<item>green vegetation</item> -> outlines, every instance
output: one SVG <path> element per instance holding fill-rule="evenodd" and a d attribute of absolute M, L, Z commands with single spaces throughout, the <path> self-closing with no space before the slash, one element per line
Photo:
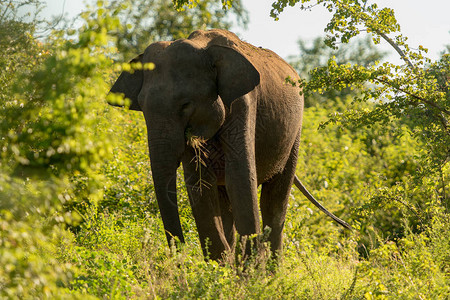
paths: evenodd
<path fill-rule="evenodd" d="M 303 42 L 300 58 L 290 58 L 303 78 L 307 100 L 297 174 L 314 195 L 329 209 L 357 228 L 352 234 L 345 233 L 308 202 L 297 189 L 293 189 L 285 232 L 285 247 L 281 261 L 275 262 L 264 253 L 243 265 L 230 258 L 223 263 L 204 262 L 180 169 L 178 184 L 180 212 L 186 243 L 179 251 L 167 247 L 151 180 L 144 121 L 142 114 L 108 106 L 105 99 L 109 87 L 117 72 L 129 65 L 114 63 L 115 58 L 128 59 L 137 47 L 143 47 L 145 24 L 130 28 L 123 18 L 132 14 L 131 7 L 116 1 L 106 4 L 101 1 L 83 15 L 84 25 L 78 30 L 53 31 L 48 39 L 36 39 L 37 26 L 44 26 L 37 16 L 22 16 L 18 12 L 20 5 L 40 6 L 39 1 L 0 1 L 0 211 L 0 298 L 12 299 L 51 298 L 112 298 L 305 299 L 443 299 L 450 298 L 449 134 L 448 129 L 450 57 L 447 53 L 434 63 L 422 57 L 424 50 L 410 50 L 401 37 L 393 39 L 409 62 L 403 66 L 375 63 L 384 55 L 363 40 L 349 59 L 345 51 L 323 51 L 319 39 L 309 49 Z M 358 1 L 345 1 L 347 7 L 340 7 L 338 1 L 318 1 L 330 6 L 333 17 L 327 30 L 345 42 L 356 34 L 356 23 L 365 25 L 378 38 L 398 29 L 391 10 L 379 10 L 373 6 L 358 6 Z M 222 5 L 211 1 L 193 11 L 187 8 L 182 19 L 165 1 L 156 2 L 165 4 L 163 12 L 181 21 L 177 33 L 167 33 L 163 25 L 147 39 L 184 36 L 193 29 L 182 20 L 197 19 L 199 12 L 212 17 L 194 26 L 228 26 L 217 9 Z M 237 12 L 227 11 L 238 18 L 245 11 L 239 4 Z M 288 2 L 279 0 L 274 8 L 282 9 Z M 135 30 L 132 38 L 118 42 Z"/>

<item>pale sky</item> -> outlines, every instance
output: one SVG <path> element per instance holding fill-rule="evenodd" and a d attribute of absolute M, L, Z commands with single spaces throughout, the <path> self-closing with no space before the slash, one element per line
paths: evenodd
<path fill-rule="evenodd" d="M 297 42 L 299 38 L 307 41 L 319 36 L 325 36 L 324 29 L 332 15 L 322 7 L 318 6 L 311 11 L 302 11 L 297 7 L 288 7 L 280 16 L 280 21 L 275 21 L 269 16 L 272 0 L 241 0 L 249 12 L 250 22 L 247 30 L 240 28 L 233 29 L 242 39 L 255 45 L 271 49 L 283 57 L 298 54 Z M 377 0 L 378 7 L 388 7 L 393 8 L 403 34 L 409 38 L 409 44 L 413 49 L 421 45 L 429 49 L 429 58 L 436 59 L 445 46 L 450 44 L 450 0 Z M 57 15 L 63 11 L 73 17 L 85 7 L 84 0 L 47 0 L 48 5 L 44 13 L 50 15 Z M 388 45 L 383 45 L 382 50 L 390 49 Z"/>

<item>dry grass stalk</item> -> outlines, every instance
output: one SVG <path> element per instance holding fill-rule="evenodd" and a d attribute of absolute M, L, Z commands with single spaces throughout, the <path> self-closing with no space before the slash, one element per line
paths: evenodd
<path fill-rule="evenodd" d="M 195 189 L 196 187 L 202 193 L 202 187 L 210 188 L 211 184 L 202 178 L 202 166 L 206 167 L 205 159 L 208 157 L 209 153 L 205 146 L 207 140 L 202 137 L 197 136 L 193 134 L 188 130 L 186 133 L 187 144 L 194 149 L 195 156 L 192 161 L 195 163 L 196 169 L 199 173 L 199 179 L 195 185 Z"/>

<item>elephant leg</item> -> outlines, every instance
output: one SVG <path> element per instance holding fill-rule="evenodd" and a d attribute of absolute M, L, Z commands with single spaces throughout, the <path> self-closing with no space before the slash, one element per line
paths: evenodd
<path fill-rule="evenodd" d="M 227 118 L 219 134 L 219 139 L 225 155 L 225 184 L 227 193 L 233 209 L 233 216 L 236 229 L 241 236 L 246 236 L 260 233 L 260 228 L 257 195 L 257 180 L 254 143 L 255 132 L 256 108 L 256 104 L 250 96 L 244 96 L 233 101 L 231 109 L 232 113 Z"/>
<path fill-rule="evenodd" d="M 264 183 L 262 186 L 260 201 L 261 215 L 262 213 L 263 228 L 269 227 L 271 230 L 269 238 L 272 253 L 276 254 L 282 250 L 282 236 L 290 191 L 295 174 L 298 152 L 300 133 L 300 131 L 293 146 L 288 160 L 283 171 L 279 174 L 274 176 L 270 181 Z"/>
<path fill-rule="evenodd" d="M 231 249 L 234 249 L 236 241 L 234 220 L 233 217 L 231 203 L 227 194 L 225 186 L 218 186 L 220 209 L 222 221 L 224 233 L 228 243 Z"/>
<path fill-rule="evenodd" d="M 201 176 L 193 164 L 192 159 L 183 160 L 183 165 L 185 176 L 185 181 L 192 210 L 196 224 L 204 256 L 214 260 L 222 259 L 222 254 L 230 249 L 224 230 L 221 213 L 221 198 L 215 178 L 207 170 L 203 170 Z M 199 181 L 201 177 L 202 183 Z"/>

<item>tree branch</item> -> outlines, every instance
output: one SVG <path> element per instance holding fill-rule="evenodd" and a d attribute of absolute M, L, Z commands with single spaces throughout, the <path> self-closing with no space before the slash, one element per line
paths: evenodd
<path fill-rule="evenodd" d="M 382 79 L 376 78 L 377 79 L 374 79 L 380 83 L 387 85 L 401 92 L 402 92 L 411 97 L 430 106 L 435 108 L 435 109 L 439 110 L 439 113 L 437 113 L 437 116 L 439 120 L 443 126 L 446 131 L 448 131 L 448 123 L 447 119 L 444 114 L 449 115 L 450 115 L 449 111 L 428 100 L 411 93 L 409 91 L 405 90 L 400 87 L 396 87 L 392 86 L 389 82 Z"/>
<path fill-rule="evenodd" d="M 414 69 L 414 67 L 410 60 L 409 60 L 405 54 L 395 42 L 385 34 L 378 30 L 375 32 L 378 34 L 392 46 L 400 56 L 408 65 L 411 69 Z"/>
<path fill-rule="evenodd" d="M 450 115 L 450 111 L 446 110 L 446 109 L 441 107 L 435 103 L 423 98 L 416 95 L 400 87 L 395 87 L 392 85 L 387 81 L 379 78 L 375 78 L 375 80 L 383 84 L 388 85 L 394 88 L 399 91 L 404 93 L 411 97 L 416 99 L 424 103 L 437 109 L 443 113 L 447 114 L 445 115 Z"/>

